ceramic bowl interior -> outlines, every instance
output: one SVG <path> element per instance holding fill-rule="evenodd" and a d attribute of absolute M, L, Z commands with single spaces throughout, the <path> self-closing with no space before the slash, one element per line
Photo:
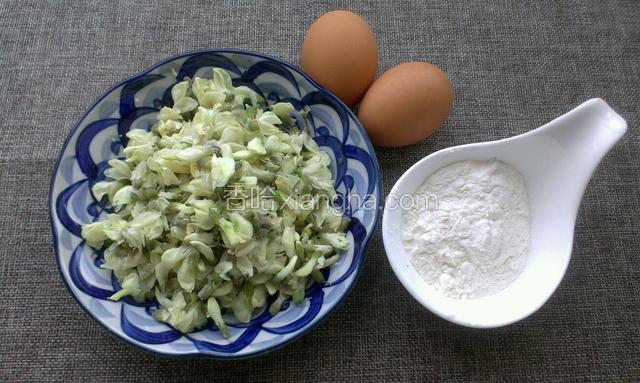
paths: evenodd
<path fill-rule="evenodd" d="M 241 358 L 267 352 L 294 340 L 312 328 L 332 311 L 351 289 L 362 267 L 366 248 L 377 223 L 381 198 L 380 174 L 374 151 L 365 132 L 350 110 L 335 97 L 320 87 L 299 70 L 288 64 L 261 54 L 232 50 L 209 50 L 186 54 L 168 59 L 108 90 L 83 114 L 64 144 L 52 176 L 50 191 L 50 210 L 55 250 L 60 273 L 71 293 L 90 316 L 116 336 L 139 348 L 169 356 L 210 356 L 222 358 Z M 305 303 L 300 306 L 285 304 L 283 311 L 274 316 L 265 310 L 256 313 L 249 324 L 235 323 L 230 314 L 225 314 L 231 328 L 231 339 L 224 339 L 213 326 L 188 334 L 183 334 L 152 318 L 157 303 L 139 304 L 129 298 L 115 303 L 106 299 L 120 288 L 111 271 L 101 269 L 102 255 L 88 247 L 80 236 L 81 225 L 97 220 L 105 214 L 103 202 L 96 201 L 89 190 L 93 184 L 104 177 L 103 172 L 109 159 L 121 156 L 124 135 L 132 128 L 151 128 L 160 107 L 171 103 L 170 88 L 187 77 L 211 77 L 212 67 L 220 67 L 231 73 L 234 85 L 246 85 L 261 93 L 268 101 L 289 101 L 299 110 L 308 106 L 310 112 L 305 119 L 321 149 L 330 155 L 340 203 L 351 220 L 348 236 L 352 246 L 330 270 L 325 283 L 312 285 L 307 291 Z"/>

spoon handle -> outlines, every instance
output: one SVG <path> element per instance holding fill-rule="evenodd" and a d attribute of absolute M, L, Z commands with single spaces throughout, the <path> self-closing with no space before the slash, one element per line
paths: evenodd
<path fill-rule="evenodd" d="M 585 102 L 571 111 L 561 116 L 536 130 L 536 133 L 552 137 L 565 150 L 567 165 L 573 167 L 580 167 L 590 176 L 603 158 L 622 137 L 627 129 L 627 122 L 618 114 L 602 99 L 594 98 Z"/>

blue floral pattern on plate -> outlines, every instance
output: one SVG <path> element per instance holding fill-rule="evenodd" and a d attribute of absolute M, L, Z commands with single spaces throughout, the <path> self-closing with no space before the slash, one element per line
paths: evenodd
<path fill-rule="evenodd" d="M 116 336 L 139 348 L 170 356 L 209 356 L 221 358 L 242 358 L 268 352 L 294 340 L 311 329 L 333 310 L 352 288 L 362 267 L 367 246 L 373 235 L 379 217 L 382 192 L 379 168 L 372 146 L 362 127 L 349 109 L 334 96 L 316 84 L 298 69 L 281 61 L 261 54 L 235 50 L 209 50 L 185 54 L 168 59 L 113 87 L 103 95 L 85 112 L 68 137 L 61 151 L 52 176 L 50 191 L 50 213 L 57 261 L 60 273 L 73 296 L 92 317 Z M 230 314 L 225 315 L 231 330 L 231 339 L 224 339 L 213 325 L 186 335 L 155 320 L 151 315 L 158 305 L 155 301 L 139 304 L 128 297 L 115 303 L 106 299 L 121 287 L 111 271 L 100 268 L 103 256 L 86 245 L 80 235 L 82 225 L 99 219 L 109 213 L 108 206 L 93 197 L 91 187 L 103 178 L 107 160 L 121 156 L 121 150 L 126 144 L 126 133 L 133 128 L 147 129 L 155 122 L 156 114 L 163 105 L 172 105 L 170 90 L 175 83 L 194 76 L 211 77 L 211 67 L 219 67 L 229 71 L 235 86 L 243 85 L 251 87 L 270 101 L 289 101 L 299 110 L 308 106 L 310 112 L 304 119 L 319 146 L 330 155 L 340 203 L 351 220 L 348 236 L 352 246 L 331 269 L 325 271 L 326 282 L 314 285 L 307 289 L 305 303 L 300 306 L 285 303 L 283 311 L 273 316 L 266 310 L 255 314 L 249 324 L 235 322 Z"/>

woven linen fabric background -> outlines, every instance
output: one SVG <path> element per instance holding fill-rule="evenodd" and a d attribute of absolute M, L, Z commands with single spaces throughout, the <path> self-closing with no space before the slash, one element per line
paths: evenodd
<path fill-rule="evenodd" d="M 0 295 L 0 381 L 270 381 L 455 382 L 640 381 L 640 199 L 639 71 L 640 67 L 640 1 L 431 1 L 309 2 L 181 1 L 19 1 L 0 1 Z M 423 60 L 435 63 L 447 72 L 454 86 L 454 108 L 446 125 L 428 141 L 403 149 L 377 149 L 386 192 L 411 164 L 436 150 L 455 145 L 503 138 L 529 131 L 593 97 L 602 97 L 629 122 L 629 132 L 604 160 L 588 186 L 578 216 L 572 260 L 560 288 L 539 311 L 519 323 L 499 329 L 477 330 L 453 325 L 424 310 L 401 286 L 387 262 L 379 231 L 369 250 L 363 273 L 354 290 L 330 317 L 301 340 L 264 356 L 238 361 L 168 359 L 139 351 L 114 338 L 85 314 L 67 291 L 56 268 L 47 205 L 50 176 L 61 144 L 82 112 L 108 87 L 167 57 L 192 50 L 221 47 L 239 48 L 266 53 L 298 65 L 300 48 L 307 27 L 322 13 L 336 9 L 350 9 L 362 15 L 377 33 L 381 72 L 404 61 Z"/>

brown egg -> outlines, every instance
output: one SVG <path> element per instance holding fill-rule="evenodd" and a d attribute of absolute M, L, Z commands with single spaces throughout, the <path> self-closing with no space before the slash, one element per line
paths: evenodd
<path fill-rule="evenodd" d="M 312 24 L 303 42 L 301 59 L 303 70 L 321 85 L 337 96 L 345 103 L 350 106 L 359 101 L 373 81 L 376 73 L 378 60 L 378 53 L 375 35 L 365 20 L 356 14 L 348 11 L 334 11 L 323 15 Z"/>
<path fill-rule="evenodd" d="M 358 117 L 375 145 L 390 147 L 404 146 L 416 143 L 431 135 L 445 122 L 452 107 L 452 86 L 446 74 L 435 65 L 423 62 L 407 62 L 394 67 L 389 70 L 373 83 L 365 95 L 360 105 Z"/>

